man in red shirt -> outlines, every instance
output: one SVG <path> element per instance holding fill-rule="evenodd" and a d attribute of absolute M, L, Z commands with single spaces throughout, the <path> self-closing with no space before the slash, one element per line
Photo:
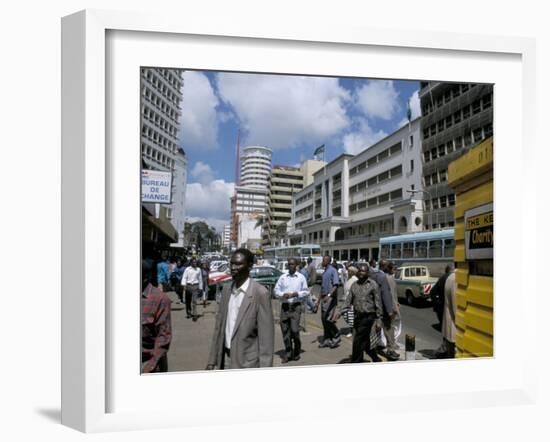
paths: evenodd
<path fill-rule="evenodd" d="M 152 265 L 148 260 L 144 259 L 142 262 L 142 284 L 141 307 L 141 324 L 142 358 L 141 363 L 142 373 L 165 372 L 168 370 L 167 356 L 172 336 L 171 325 L 171 302 L 169 298 L 157 285 L 157 279 L 155 274 L 156 266 Z"/>

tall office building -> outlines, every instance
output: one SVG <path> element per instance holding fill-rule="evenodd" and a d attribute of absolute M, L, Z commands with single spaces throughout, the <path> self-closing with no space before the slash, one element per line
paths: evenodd
<path fill-rule="evenodd" d="M 269 178 L 271 173 L 272 161 L 272 150 L 269 148 L 261 146 L 249 146 L 242 149 L 241 162 L 240 186 L 251 188 L 267 189 Z"/>
<path fill-rule="evenodd" d="M 183 150 L 181 148 L 177 150 L 173 178 L 173 184 L 174 188 L 172 204 L 169 212 L 169 216 L 178 233 L 178 240 L 177 245 L 183 247 L 186 207 L 187 168 L 187 158 Z"/>
<path fill-rule="evenodd" d="M 180 236 L 183 231 L 183 225 L 185 213 L 185 202 L 186 172 L 187 162 L 184 152 L 179 149 L 178 124 L 181 114 L 182 92 L 183 84 L 182 71 L 177 69 L 149 68 L 141 68 L 141 148 L 144 165 L 148 169 L 171 172 L 173 177 L 172 188 L 172 205 L 164 208 L 169 219 Z"/>
<path fill-rule="evenodd" d="M 269 177 L 271 173 L 272 162 L 272 149 L 261 146 L 249 146 L 242 149 L 240 173 L 240 181 L 235 188 L 235 193 L 231 200 L 231 240 L 233 246 L 240 246 L 242 242 L 239 236 L 239 222 L 244 219 L 249 220 L 251 216 L 255 217 L 260 216 L 265 216 L 267 210 Z M 261 239 L 261 227 L 257 227 L 252 234 L 249 228 L 246 229 L 248 237 L 254 239 Z"/>
<path fill-rule="evenodd" d="M 379 259 L 379 237 L 400 233 L 422 231 L 422 206 L 420 200 L 412 197 L 408 190 L 422 191 L 421 145 L 419 135 L 420 119 L 416 119 L 356 155 L 342 154 L 313 174 L 313 182 L 293 196 L 293 228 L 289 235 L 291 243 L 319 244 L 323 254 L 328 253 L 337 260 Z"/>
<path fill-rule="evenodd" d="M 287 232 L 292 229 L 292 197 L 294 193 L 301 191 L 303 187 L 309 185 L 313 180 L 313 174 L 327 163 L 323 161 L 313 160 L 306 160 L 299 167 L 283 166 L 274 166 L 269 179 L 268 192 L 268 202 L 265 220 L 262 231 L 262 244 L 264 247 L 269 245 L 274 246 L 280 244 L 288 239 Z"/>
<path fill-rule="evenodd" d="M 447 170 L 449 163 L 483 140 L 493 135 L 493 86 L 488 84 L 422 82 L 419 94 L 421 105 L 421 127 L 423 160 L 424 204 L 423 226 L 427 230 L 436 229 L 454 226 L 454 215 L 455 195 L 447 182 Z"/>
<path fill-rule="evenodd" d="M 222 247 L 227 248 L 231 247 L 230 246 L 230 225 L 228 224 L 223 226 L 222 243 Z"/>

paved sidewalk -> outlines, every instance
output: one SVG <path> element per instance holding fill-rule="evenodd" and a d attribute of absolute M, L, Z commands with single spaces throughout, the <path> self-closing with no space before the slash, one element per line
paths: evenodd
<path fill-rule="evenodd" d="M 167 293 L 172 301 L 172 318 L 173 338 L 171 347 L 168 355 L 170 371 L 204 370 L 207 364 L 212 335 L 214 328 L 217 305 L 216 301 L 209 301 L 205 308 L 200 304 L 196 307 L 200 318 L 195 322 L 186 318 L 185 308 L 184 304 L 176 304 L 177 297 L 174 292 Z M 323 333 L 320 312 L 316 314 L 306 313 L 306 332 L 301 331 L 302 348 L 301 359 L 297 361 L 291 361 L 285 364 L 281 363 L 281 357 L 284 353 L 284 348 L 281 331 L 278 321 L 280 309 L 280 303 L 276 300 L 272 302 L 275 320 L 275 347 L 274 366 L 306 366 L 343 363 L 348 362 L 351 355 L 352 343 L 352 337 L 345 337 L 347 325 L 342 318 L 338 321 L 338 325 L 343 332 L 341 344 L 336 348 L 317 348 Z M 405 333 L 403 331 L 398 341 L 404 345 Z M 405 360 L 405 351 L 400 351 L 401 361 Z M 417 352 L 416 359 L 425 359 Z M 366 354 L 364 359 L 369 360 Z"/>

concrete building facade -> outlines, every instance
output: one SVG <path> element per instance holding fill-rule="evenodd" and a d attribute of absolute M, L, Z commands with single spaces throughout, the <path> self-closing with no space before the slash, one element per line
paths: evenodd
<path fill-rule="evenodd" d="M 426 230 L 437 229 L 454 226 L 455 220 L 454 214 L 455 194 L 448 184 L 448 164 L 493 134 L 493 86 L 489 84 L 422 82 L 419 93 L 421 108 L 421 128 L 423 159 L 424 209 L 423 225 Z"/>
<path fill-rule="evenodd" d="M 416 119 L 385 138 L 356 155 L 343 154 L 314 174 L 312 183 L 293 196 L 293 230 L 289 235 L 303 243 L 319 243 L 323 254 L 327 253 L 339 260 L 378 259 L 380 237 L 402 232 L 422 231 L 422 205 L 418 197 L 412 197 L 408 190 L 422 191 L 422 180 L 420 126 L 420 119 Z"/>
<path fill-rule="evenodd" d="M 173 175 L 173 184 L 174 188 L 172 204 L 169 212 L 169 216 L 173 225 L 178 233 L 178 240 L 177 245 L 182 247 L 184 240 L 184 234 L 186 210 L 186 199 L 187 177 L 187 157 L 182 149 L 178 149 L 176 154 L 175 165 Z"/>
<path fill-rule="evenodd" d="M 168 171 L 172 173 L 172 204 L 162 208 L 173 226 L 177 231 L 179 240 L 183 232 L 185 213 L 185 195 L 187 175 L 187 160 L 184 153 L 179 146 L 178 123 L 181 115 L 182 93 L 183 84 L 182 71 L 177 69 L 149 68 L 141 68 L 141 150 L 144 167 L 148 169 L 163 171 Z"/>
<path fill-rule="evenodd" d="M 268 189 L 268 206 L 262 233 L 262 246 L 269 246 L 281 245 L 289 241 L 288 236 L 288 231 L 292 229 L 292 196 L 297 192 L 301 191 L 304 186 L 313 183 L 313 174 L 326 164 L 326 162 L 315 160 L 306 160 L 299 167 L 283 166 L 274 166 L 270 177 Z"/>
<path fill-rule="evenodd" d="M 228 224 L 223 226 L 222 241 L 222 247 L 227 248 L 231 247 L 230 246 L 230 240 L 231 226 Z"/>
<path fill-rule="evenodd" d="M 239 185 L 243 187 L 265 189 L 267 188 L 272 166 L 272 151 L 270 148 L 262 146 L 247 146 L 242 149 L 241 159 L 240 178 Z"/>
<path fill-rule="evenodd" d="M 232 247 L 236 247 L 243 243 L 242 239 L 239 235 L 240 230 L 239 225 L 241 215 L 265 216 L 267 211 L 268 195 L 268 186 L 272 165 L 272 149 L 262 146 L 248 146 L 242 149 L 239 185 L 235 187 L 235 193 L 231 200 L 231 239 Z M 259 237 L 261 243 L 261 227 Z"/>

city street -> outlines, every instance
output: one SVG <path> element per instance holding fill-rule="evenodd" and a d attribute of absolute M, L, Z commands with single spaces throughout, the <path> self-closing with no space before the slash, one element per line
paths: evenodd
<path fill-rule="evenodd" d="M 172 303 L 172 320 L 173 338 L 170 350 L 168 354 L 169 366 L 169 371 L 183 371 L 204 370 L 207 364 L 210 342 L 214 327 L 217 305 L 215 301 L 210 301 L 207 306 L 198 305 L 197 310 L 200 317 L 196 323 L 186 317 L 185 308 L 183 304 Z M 337 323 L 342 332 L 342 343 L 336 349 L 318 348 L 319 340 L 322 335 L 322 328 L 320 314 L 306 314 L 306 331 L 301 333 L 302 347 L 301 360 L 281 364 L 281 355 L 285 352 L 278 320 L 280 307 L 278 300 L 273 300 L 273 308 L 275 320 L 275 347 L 274 366 L 300 366 L 345 363 L 351 355 L 352 338 L 345 337 L 348 327 L 341 317 Z M 400 351 L 401 361 L 405 360 L 404 342 L 406 333 L 416 335 L 416 360 L 428 359 L 441 342 L 441 334 L 431 326 L 437 322 L 436 317 L 430 305 L 413 307 L 402 304 L 401 309 L 403 325 L 399 341 L 402 347 Z M 174 292 L 168 292 L 172 301 L 176 301 L 177 297 Z M 314 286 L 314 294 L 319 290 L 319 286 Z"/>

